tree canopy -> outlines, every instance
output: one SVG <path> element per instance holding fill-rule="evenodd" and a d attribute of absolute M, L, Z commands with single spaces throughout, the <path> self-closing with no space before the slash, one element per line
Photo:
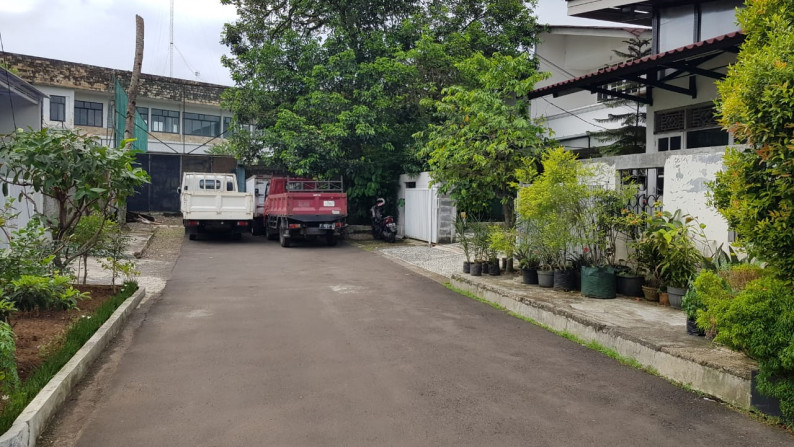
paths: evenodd
<path fill-rule="evenodd" d="M 518 186 L 517 171 L 529 164 L 545 147 L 545 128 L 529 117 L 529 105 L 526 96 L 545 75 L 536 71 L 534 62 L 525 54 L 515 57 L 496 54 L 489 58 L 478 53 L 456 65 L 469 86 L 457 85 L 446 88 L 441 92 L 446 96 L 439 100 L 426 99 L 424 103 L 432 103 L 440 120 L 439 124 L 431 124 L 426 132 L 417 133 L 417 139 L 426 141 L 421 154 L 427 156 L 434 182 L 438 183 L 440 191 L 449 193 L 457 202 L 459 208 L 469 212 L 484 212 L 495 198 L 502 203 L 506 223 L 511 227 L 514 219 L 513 205 Z"/>
<path fill-rule="evenodd" d="M 754 256 L 765 261 L 789 279 L 794 278 L 794 144 L 794 28 L 794 1 L 788 0 L 750 1 L 736 16 L 747 36 L 734 65 L 730 66 L 727 77 L 718 84 L 720 96 L 718 103 L 721 125 L 732 131 L 737 142 L 748 143 L 748 148 L 729 148 L 724 160 L 725 169 L 719 173 L 713 187 L 714 204 L 739 235 L 739 242 Z"/>
<path fill-rule="evenodd" d="M 223 103 L 233 111 L 237 122 L 256 124 L 262 146 L 252 152 L 250 144 L 240 144 L 238 159 L 259 160 L 297 175 L 345 178 L 352 212 L 364 213 L 373 197 L 395 195 L 398 175 L 406 171 L 418 172 L 422 166 L 413 135 L 438 119 L 421 101 L 428 98 L 438 100 L 445 88 L 470 81 L 457 65 L 478 53 L 487 58 L 497 54 L 516 57 L 536 42 L 537 22 L 531 11 L 535 3 L 515 0 L 391 1 L 221 0 L 237 7 L 239 20 L 225 25 L 222 41 L 231 49 L 231 56 L 223 58 L 237 87 L 227 90 Z"/>

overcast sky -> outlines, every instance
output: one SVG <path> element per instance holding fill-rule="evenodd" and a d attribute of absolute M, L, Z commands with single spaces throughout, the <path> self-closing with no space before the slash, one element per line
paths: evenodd
<path fill-rule="evenodd" d="M 169 34 L 170 0 L 0 0 L 0 30 L 4 51 L 128 70 L 132 67 L 135 42 L 135 14 L 141 15 L 145 23 L 145 47 L 142 72 L 169 76 Z M 174 36 L 173 77 L 227 85 L 232 85 L 228 72 L 220 63 L 220 58 L 227 48 L 219 43 L 223 24 L 236 18 L 235 7 L 221 5 L 219 0 L 174 0 Z M 567 17 L 565 0 L 540 0 L 537 12 L 542 22 L 554 25 L 571 24 L 601 24 L 605 23 Z"/>

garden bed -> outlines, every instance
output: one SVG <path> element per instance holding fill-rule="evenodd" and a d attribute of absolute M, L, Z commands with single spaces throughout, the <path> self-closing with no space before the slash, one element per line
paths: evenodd
<path fill-rule="evenodd" d="M 55 351 L 62 346 L 65 335 L 73 322 L 80 318 L 86 318 L 92 316 L 101 305 L 114 295 L 111 286 L 105 285 L 77 285 L 76 288 L 83 292 L 90 292 L 91 298 L 79 302 L 78 309 L 68 310 L 54 310 L 22 312 L 17 312 L 12 315 L 10 322 L 15 334 L 17 367 L 19 377 L 23 381 L 44 362 L 46 355 Z"/>
<path fill-rule="evenodd" d="M 5 432 L 16 418 L 50 380 L 74 355 L 126 299 L 130 297 L 138 288 L 133 282 L 118 288 L 119 292 L 114 295 L 110 286 L 75 286 L 82 291 L 90 291 L 93 298 L 81 301 L 78 305 L 80 310 L 58 311 L 22 312 L 12 315 L 11 323 L 14 327 L 17 349 L 18 369 L 21 381 L 19 388 L 0 402 L 0 433 Z"/>

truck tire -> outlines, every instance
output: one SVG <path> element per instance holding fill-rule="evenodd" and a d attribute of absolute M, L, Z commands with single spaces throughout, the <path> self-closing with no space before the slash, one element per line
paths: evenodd
<path fill-rule="evenodd" d="M 198 235 L 194 233 L 190 233 L 189 236 L 189 240 L 196 240 L 197 236 Z"/>
<path fill-rule="evenodd" d="M 279 226 L 279 232 L 278 234 L 280 245 L 285 248 L 290 246 L 290 242 L 289 238 L 285 237 L 284 233 L 286 229 L 286 225 L 283 224 Z"/>
<path fill-rule="evenodd" d="M 330 234 L 326 236 L 326 244 L 329 246 L 336 246 L 337 244 L 337 236 L 333 234 Z"/>

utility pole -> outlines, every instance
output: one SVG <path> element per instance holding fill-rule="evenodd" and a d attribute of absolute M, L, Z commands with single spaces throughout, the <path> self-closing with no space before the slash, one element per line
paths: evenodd
<path fill-rule="evenodd" d="M 134 133 L 135 115 L 137 96 L 142 64 L 144 45 L 144 20 L 138 15 L 135 16 L 136 24 L 136 41 L 134 63 L 130 83 L 127 94 L 128 98 L 124 135 L 124 139 L 132 138 Z"/>

